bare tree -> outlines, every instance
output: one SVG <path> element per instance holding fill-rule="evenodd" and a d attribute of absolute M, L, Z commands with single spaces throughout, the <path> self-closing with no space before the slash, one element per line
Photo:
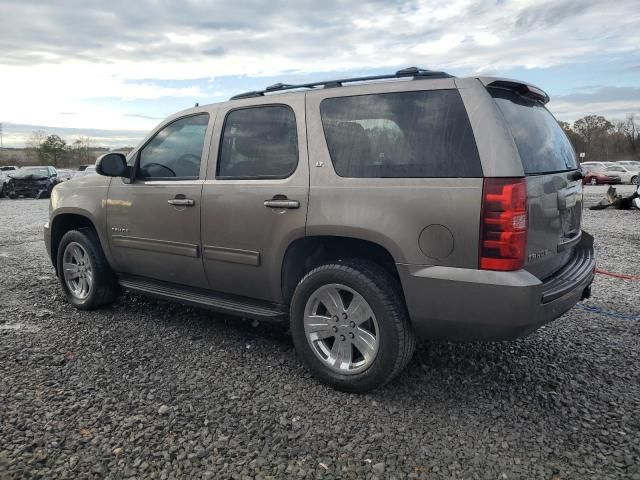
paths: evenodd
<path fill-rule="evenodd" d="M 640 123 L 634 114 L 629 114 L 626 119 L 624 123 L 624 128 L 623 133 L 629 143 L 631 153 L 634 157 L 639 153 L 640 147 Z"/>
<path fill-rule="evenodd" d="M 70 146 L 71 160 L 74 165 L 78 166 L 84 164 L 88 164 L 93 163 L 94 159 L 91 150 L 91 144 L 92 140 L 90 137 L 86 137 L 80 136 L 73 141 Z"/>
<path fill-rule="evenodd" d="M 38 131 L 33 131 L 29 139 L 26 143 L 27 157 L 29 163 L 33 163 L 39 160 L 40 156 L 39 152 L 42 144 L 43 144 L 47 137 L 47 133 L 43 130 L 36 130 Z"/>

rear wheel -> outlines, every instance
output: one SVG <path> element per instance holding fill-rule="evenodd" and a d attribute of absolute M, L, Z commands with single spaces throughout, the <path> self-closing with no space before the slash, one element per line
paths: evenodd
<path fill-rule="evenodd" d="M 69 302 L 78 309 L 89 310 L 110 304 L 115 298 L 119 290 L 115 277 L 106 260 L 96 233 L 93 229 L 85 228 L 78 230 L 69 231 L 62 237 L 57 254 L 57 270 L 63 290 Z"/>
<path fill-rule="evenodd" d="M 292 335 L 297 351 L 308 368 L 320 381 L 338 389 L 353 392 L 365 392 L 384 385 L 401 372 L 409 361 L 415 348 L 415 338 L 397 282 L 383 269 L 373 263 L 362 261 L 354 261 L 345 264 L 339 263 L 320 266 L 308 273 L 297 286 L 292 301 L 290 318 Z"/>

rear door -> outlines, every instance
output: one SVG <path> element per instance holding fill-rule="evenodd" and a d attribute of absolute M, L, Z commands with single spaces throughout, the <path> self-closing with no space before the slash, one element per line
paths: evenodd
<path fill-rule="evenodd" d="M 529 203 L 529 223 L 525 269 L 542 279 L 550 275 L 564 265 L 570 258 L 581 237 L 581 223 L 583 199 L 583 188 L 575 153 L 571 144 L 556 120 L 540 101 L 527 97 L 508 89 L 498 88 L 488 88 L 505 119 L 515 142 L 526 178 Z"/>
<path fill-rule="evenodd" d="M 292 241 L 305 235 L 309 182 L 309 177 L 304 102 L 304 94 L 287 94 L 257 99 L 232 101 L 220 107 L 218 112 L 211 150 L 213 156 L 217 155 L 217 162 L 211 162 L 203 188 L 202 213 L 202 239 L 204 266 L 211 290 L 276 302 L 282 302 L 281 276 L 282 262 L 286 249 Z"/>

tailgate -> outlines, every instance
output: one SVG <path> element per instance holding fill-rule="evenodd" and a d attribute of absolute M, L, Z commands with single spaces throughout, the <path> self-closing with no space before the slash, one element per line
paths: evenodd
<path fill-rule="evenodd" d="M 559 269 L 568 262 L 573 254 L 575 246 L 580 242 L 583 197 L 581 180 L 573 180 L 574 172 L 562 172 L 551 174 L 528 176 L 527 181 L 529 224 L 525 268 L 539 278 L 544 279 Z"/>

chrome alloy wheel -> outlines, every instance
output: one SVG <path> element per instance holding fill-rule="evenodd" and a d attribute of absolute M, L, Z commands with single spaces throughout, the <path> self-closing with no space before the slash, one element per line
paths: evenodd
<path fill-rule="evenodd" d="M 317 289 L 307 300 L 304 313 L 304 329 L 307 340 L 314 353 L 323 364 L 333 371 L 342 374 L 356 374 L 368 368 L 376 358 L 379 346 L 379 330 L 377 321 L 370 306 L 361 295 L 349 287 L 339 284 L 328 284 Z"/>
<path fill-rule="evenodd" d="M 88 253 L 83 246 L 76 242 L 70 242 L 67 246 L 64 252 L 63 259 L 63 274 L 66 285 L 73 296 L 79 300 L 83 300 L 87 298 L 90 292 L 93 282 L 93 272 Z"/>

